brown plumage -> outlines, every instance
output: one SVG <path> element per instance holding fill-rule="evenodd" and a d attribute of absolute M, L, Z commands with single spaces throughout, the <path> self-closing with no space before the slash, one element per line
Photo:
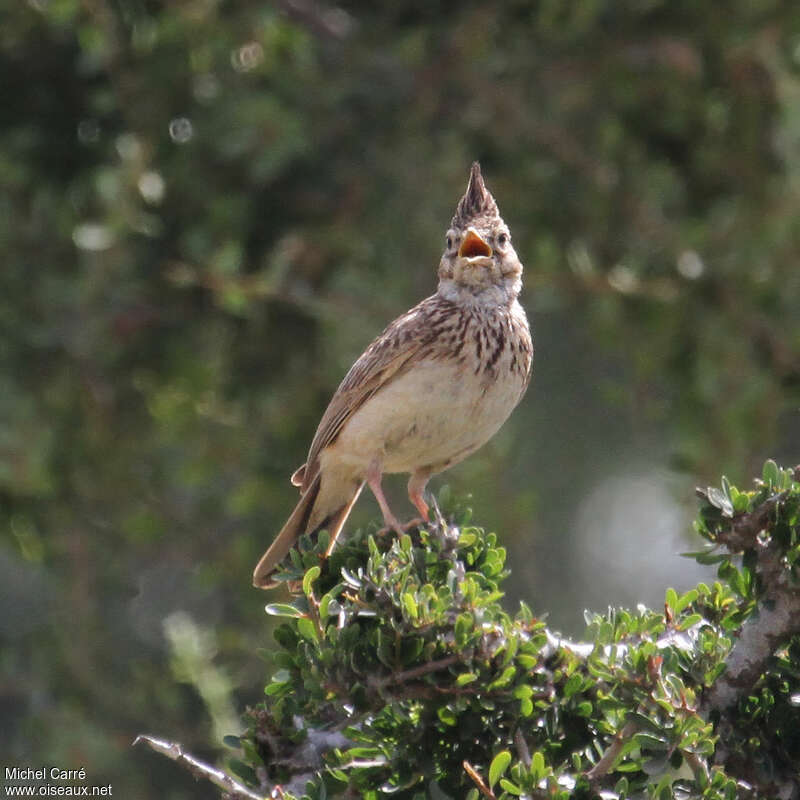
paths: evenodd
<path fill-rule="evenodd" d="M 523 396 L 530 380 L 533 350 L 528 322 L 519 301 L 522 268 L 492 194 L 486 189 L 477 161 L 472 167 L 467 190 L 458 205 L 446 237 L 446 248 L 440 262 L 438 291 L 391 323 L 371 344 L 350 369 L 334 395 L 318 426 L 305 464 L 292 475 L 292 483 L 300 488 L 302 498 L 253 573 L 253 585 L 264 589 L 276 585 L 271 576 L 301 534 L 328 529 L 332 548 L 364 484 L 369 484 L 381 508 L 386 525 L 400 531 L 403 527 L 389 509 L 380 485 L 383 473 L 410 473 L 409 497 L 425 520 L 429 515 L 423 492 L 429 477 L 459 462 L 491 438 Z"/>

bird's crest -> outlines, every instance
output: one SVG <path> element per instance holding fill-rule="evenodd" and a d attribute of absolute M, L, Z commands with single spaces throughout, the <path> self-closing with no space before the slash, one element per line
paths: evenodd
<path fill-rule="evenodd" d="M 468 185 L 464 195 L 459 202 L 455 214 L 451 223 L 452 227 L 463 228 L 470 222 L 479 217 L 499 216 L 499 212 L 495 201 L 490 192 L 486 189 L 481 172 L 479 163 L 477 161 L 472 164 Z"/>

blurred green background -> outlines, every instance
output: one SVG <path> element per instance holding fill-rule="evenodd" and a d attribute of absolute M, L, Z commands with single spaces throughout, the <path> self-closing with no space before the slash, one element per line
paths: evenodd
<path fill-rule="evenodd" d="M 177 739 L 197 754 L 215 760 L 223 734 L 236 732 L 238 711 L 260 697 L 267 668 L 256 652 L 271 645 L 263 595 L 250 588 L 251 567 L 297 500 L 287 478 L 301 462 L 329 396 L 353 360 L 388 321 L 433 291 L 444 234 L 474 158 L 479 160 L 526 266 L 523 300 L 534 327 L 536 350 L 532 389 L 499 435 L 477 455 L 430 484 L 472 494 L 476 521 L 499 532 L 513 567 L 511 606 L 521 597 L 566 633 L 580 633 L 583 608 L 662 602 L 665 587 L 688 588 L 702 573 L 678 552 L 697 547 L 689 534 L 694 488 L 726 474 L 745 484 L 768 455 L 789 465 L 800 458 L 800 5 L 789 1 L 592 0 L 523 2 L 358 2 L 214 0 L 31 0 L 5 4 L 0 32 L 0 749 L 4 765 L 86 767 L 88 784 L 113 784 L 115 797 L 215 797 L 167 761 L 129 746 L 140 731 Z M 388 481 L 399 515 L 411 515 L 402 479 Z M 378 506 L 365 492 L 351 524 L 375 518 Z"/>

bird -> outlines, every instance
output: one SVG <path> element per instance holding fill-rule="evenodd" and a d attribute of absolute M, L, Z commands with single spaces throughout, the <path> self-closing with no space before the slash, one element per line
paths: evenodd
<path fill-rule="evenodd" d="M 329 554 L 365 484 L 369 486 L 379 505 L 386 526 L 400 533 L 421 520 L 403 525 L 392 512 L 382 489 L 383 474 L 409 473 L 408 496 L 424 523 L 429 520 L 429 507 L 423 493 L 430 477 L 462 461 L 496 434 L 526 392 L 532 374 L 533 342 L 526 314 L 519 300 L 523 267 L 511 241 L 511 235 L 475 161 L 471 168 L 467 186 L 445 235 L 445 247 L 439 263 L 437 291 L 389 324 L 354 363 L 334 394 L 315 432 L 305 464 L 295 471 L 290 481 L 301 490 L 299 502 L 253 572 L 253 586 L 265 589 L 279 585 L 273 575 L 301 535 L 329 531 Z"/>

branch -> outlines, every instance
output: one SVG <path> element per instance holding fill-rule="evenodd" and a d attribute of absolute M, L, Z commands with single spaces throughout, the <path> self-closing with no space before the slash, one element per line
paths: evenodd
<path fill-rule="evenodd" d="M 231 798 L 242 798 L 246 800 L 263 800 L 264 795 L 255 793 L 222 771 L 203 762 L 192 755 L 184 752 L 182 745 L 175 742 L 170 742 L 146 735 L 138 735 L 133 743 L 133 747 L 142 742 L 149 746 L 152 750 L 173 760 L 185 767 L 197 778 L 204 778 L 225 791 Z"/>
<path fill-rule="evenodd" d="M 611 744 L 600 759 L 591 770 L 586 773 L 586 778 L 592 783 L 605 776 L 612 768 L 626 741 L 638 731 L 638 726 L 634 721 L 629 721 L 614 737 Z"/>
<path fill-rule="evenodd" d="M 786 575 L 779 574 L 774 579 L 762 599 L 757 617 L 752 617 L 745 622 L 740 635 L 726 660 L 726 670 L 709 690 L 704 704 L 708 709 L 721 711 L 733 705 L 740 696 L 749 692 L 766 669 L 769 662 L 779 645 L 789 637 L 800 632 L 800 595 L 796 586 L 790 585 Z"/>
<path fill-rule="evenodd" d="M 442 670 L 460 661 L 462 657 L 457 654 L 453 654 L 434 661 L 428 662 L 407 670 L 389 675 L 382 683 L 385 685 L 404 683 L 414 680 L 430 673 Z"/>
<path fill-rule="evenodd" d="M 469 762 L 465 760 L 462 765 L 466 773 L 475 784 L 481 793 L 489 800 L 497 800 L 496 796 L 490 787 L 485 782 L 477 771 Z"/>
<path fill-rule="evenodd" d="M 758 553 L 756 571 L 764 590 L 759 600 L 758 614 L 749 618 L 742 627 L 741 633 L 726 660 L 726 670 L 708 691 L 703 705 L 705 711 L 723 711 L 733 705 L 739 697 L 749 692 L 764 672 L 779 645 L 792 635 L 800 633 L 800 589 L 783 560 L 778 544 L 773 539 L 763 544 L 758 538 L 773 511 L 778 507 L 786 496 L 785 492 L 771 497 L 751 512 L 733 519 L 729 530 L 718 536 L 730 549 L 736 551 L 752 549 Z"/>

